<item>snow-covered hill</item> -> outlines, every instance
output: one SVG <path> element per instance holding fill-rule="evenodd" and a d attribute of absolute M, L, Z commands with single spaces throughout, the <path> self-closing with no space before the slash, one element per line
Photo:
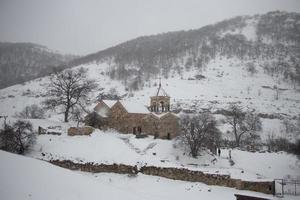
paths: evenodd
<path fill-rule="evenodd" d="M 224 112 L 231 103 L 238 103 L 245 110 L 255 111 L 261 117 L 263 128 L 259 134 L 264 142 L 269 137 L 281 137 L 294 141 L 300 138 L 300 132 L 287 132 L 284 121 L 300 126 L 300 91 L 299 87 L 300 73 L 300 15 L 296 13 L 271 12 L 264 15 L 244 16 L 231 19 L 195 30 L 174 32 L 138 38 L 73 61 L 71 65 L 75 68 L 84 67 L 87 71 L 88 78 L 93 79 L 97 82 L 97 87 L 91 94 L 92 103 L 86 108 L 92 110 L 98 98 L 104 94 L 114 93 L 129 101 L 146 105 L 150 104 L 150 96 L 154 95 L 160 78 L 164 89 L 171 97 L 171 109 L 175 111 L 192 112 L 210 111 L 216 118 L 224 139 L 231 139 L 229 126 L 224 122 Z M 27 155 L 39 159 L 69 159 L 75 162 L 115 163 L 181 167 L 191 168 L 209 173 L 229 174 L 234 178 L 249 180 L 299 177 L 299 159 L 295 156 L 284 153 L 252 153 L 232 149 L 232 155 L 235 165 L 231 166 L 227 159 L 228 149 L 222 149 L 222 157 L 213 162 L 214 156 L 205 151 L 197 160 L 188 156 L 183 148 L 176 145 L 176 141 L 156 140 L 150 137 L 143 139 L 137 139 L 132 135 L 123 135 L 114 131 L 104 132 L 97 130 L 90 136 L 72 137 L 66 135 L 67 128 L 75 123 L 63 123 L 63 116 L 59 111 L 48 110 L 45 119 L 30 119 L 36 131 L 38 127 L 59 127 L 62 136 L 44 135 L 37 136 L 37 142 Z M 46 197 L 50 199 L 60 198 L 65 199 L 98 199 L 102 197 L 117 199 L 121 196 L 131 199 L 180 199 L 184 198 L 223 199 L 233 199 L 237 190 L 219 187 L 211 187 L 197 183 L 189 183 L 139 175 L 135 179 L 120 175 L 104 174 L 87 175 L 71 172 L 31 158 L 25 158 L 0 151 L 0 199 L 40 199 Z M 50 78 L 47 76 L 5 88 L 0 90 L 0 116 L 8 115 L 7 123 L 11 123 L 18 119 L 17 114 L 29 105 L 36 104 L 42 107 L 42 102 L 47 98 L 46 93 Z M 11 191 L 15 187 L 20 188 L 18 192 Z M 248 164 L 252 160 L 256 160 L 255 164 Z M 3 122 L 1 117 L 0 126 Z"/>
<path fill-rule="evenodd" d="M 196 159 L 189 156 L 187 151 L 177 140 L 170 140 L 154 139 L 152 136 L 144 139 L 137 139 L 133 134 L 121 134 L 112 130 L 105 132 L 97 130 L 90 136 L 79 136 L 73 137 L 67 136 L 65 131 L 61 136 L 45 135 L 38 136 L 37 142 L 28 155 L 35 158 L 46 160 L 70 160 L 76 163 L 85 163 L 90 162 L 104 164 L 121 164 L 143 166 L 156 166 L 165 167 L 184 168 L 214 174 L 224 174 L 228 175 L 232 178 L 250 181 L 271 181 L 276 178 L 299 178 L 300 162 L 297 157 L 283 152 L 275 153 L 257 152 L 253 153 L 239 150 L 232 150 L 232 159 L 235 163 L 232 167 L 228 158 L 228 149 L 222 149 L 221 158 L 217 156 L 205 151 Z M 254 162 L 249 166 L 250 160 Z"/>
<path fill-rule="evenodd" d="M 50 50 L 46 47 L 41 45 L 30 43 L 16 43 L 0 42 L 0 88 L 4 88 L 15 84 L 34 79 L 35 78 L 44 76 L 52 73 L 54 69 L 58 68 L 59 66 L 63 69 L 66 68 L 62 66 L 64 66 L 71 60 L 79 57 L 78 56 L 68 55 L 64 55 L 54 51 Z"/>
<path fill-rule="evenodd" d="M 267 13 L 262 15 L 248 16 L 241 16 L 226 20 L 194 30 L 163 33 L 158 35 L 144 36 L 128 41 L 107 49 L 78 59 L 73 62 L 73 66 L 95 62 L 102 63 L 107 63 L 110 67 L 108 74 L 112 79 L 120 80 L 129 89 L 141 89 L 150 80 L 158 76 L 166 78 L 172 77 L 175 73 L 181 76 L 186 72 L 190 71 L 194 72 L 193 76 L 200 75 L 208 68 L 209 63 L 222 59 L 234 59 L 234 64 L 246 69 L 252 74 L 260 73 L 273 77 L 275 86 L 280 87 L 281 81 L 295 86 L 299 85 L 300 71 L 299 61 L 300 59 L 299 49 L 300 43 L 300 15 L 297 13 L 290 13 L 277 11 Z M 236 76 L 231 76 L 232 80 Z"/>
<path fill-rule="evenodd" d="M 280 86 L 283 89 L 279 91 L 272 87 L 277 81 L 261 72 L 249 77 L 248 72 L 241 66 L 235 63 L 235 59 L 223 59 L 225 58 L 209 62 L 206 70 L 202 73 L 206 78 L 199 80 L 194 79 L 194 71 L 187 72 L 180 76 L 176 75 L 167 79 L 162 79 L 162 85 L 167 92 L 171 97 L 171 108 L 177 110 L 189 110 L 196 111 L 209 110 L 213 113 L 219 113 L 223 109 L 227 109 L 231 103 L 238 103 L 245 109 L 254 110 L 258 113 L 267 118 L 262 118 L 263 124 L 263 129 L 261 135 L 263 140 L 272 135 L 289 138 L 292 142 L 300 136 L 295 133 L 286 133 L 282 123 L 284 119 L 288 119 L 292 123 L 296 124 L 297 118 L 300 111 L 300 93 L 294 90 L 292 86 L 287 83 L 282 82 Z M 147 82 L 142 90 L 136 91 L 127 91 L 121 81 L 112 80 L 105 74 L 111 69 L 107 63 L 92 63 L 79 66 L 88 69 L 88 74 L 89 78 L 97 80 L 98 86 L 91 95 L 92 100 L 96 103 L 97 97 L 100 93 L 107 93 L 115 89 L 119 95 L 124 96 L 125 99 L 146 105 L 149 105 L 150 99 L 157 89 L 158 79 L 153 79 Z M 13 117 L 17 113 L 21 111 L 28 105 L 36 104 L 41 106 L 41 102 L 46 99 L 45 95 L 49 81 L 48 76 L 19 85 L 0 90 L 0 114 Z M 230 137 L 226 132 L 229 128 L 220 121 L 225 117 L 222 115 L 216 115 L 220 122 L 219 125 L 225 138 Z M 48 112 L 47 118 L 52 119 L 59 120 L 63 119 L 62 115 L 51 112 Z M 88 108 L 92 109 L 95 104 L 91 104 Z M 279 97 L 276 99 L 277 92 L 279 92 Z"/>
<path fill-rule="evenodd" d="M 276 198 L 272 196 L 248 191 L 240 191 L 230 188 L 215 186 L 208 186 L 204 184 L 170 180 L 165 178 L 150 176 L 139 174 L 135 177 L 130 177 L 126 175 L 121 175 L 109 173 L 94 174 L 80 173 L 61 168 L 42 161 L 13 154 L 2 151 L 0 151 L 0 157 L 1 161 L 0 170 L 0 199 L 10 200 L 41 199 L 49 200 L 56 199 L 124 199 L 149 199 L 153 200 L 174 199 L 174 200 L 186 198 L 191 199 L 202 199 L 213 200 L 217 199 L 234 200 L 235 198 L 234 194 L 238 194 L 251 195 L 275 200 Z M 287 196 L 282 199 L 298 199 L 295 197 Z"/>

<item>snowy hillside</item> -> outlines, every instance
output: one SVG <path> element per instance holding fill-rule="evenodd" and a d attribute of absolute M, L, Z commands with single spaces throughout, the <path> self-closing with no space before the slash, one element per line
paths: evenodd
<path fill-rule="evenodd" d="M 262 140 L 265 140 L 270 135 L 285 137 L 294 142 L 300 135 L 292 133 L 286 133 L 282 124 L 283 120 L 287 119 L 296 124 L 296 118 L 300 112 L 300 93 L 294 90 L 291 85 L 282 82 L 280 88 L 286 89 L 280 91 L 278 100 L 275 98 L 277 91 L 272 88 L 275 83 L 274 79 L 267 75 L 260 73 L 250 76 L 240 65 L 236 64 L 234 59 L 219 59 L 208 64 L 207 70 L 203 71 L 203 74 L 206 78 L 199 80 L 190 80 L 194 75 L 194 71 L 187 72 L 180 76 L 174 75 L 174 78 L 162 79 L 162 85 L 167 92 L 171 97 L 171 108 L 174 110 L 186 110 L 199 111 L 208 109 L 213 113 L 219 113 L 223 109 L 227 109 L 230 103 L 238 103 L 246 109 L 249 109 L 266 116 L 268 118 L 262 118 L 263 124 L 263 129 L 261 133 Z M 4 89 L 0 90 L 0 114 L 12 117 L 17 113 L 21 112 L 27 105 L 35 104 L 39 105 L 46 99 L 45 95 L 50 78 L 46 77 L 27 82 L 22 85 L 17 85 Z M 158 79 L 154 79 L 149 81 L 142 90 L 136 91 L 127 91 L 121 81 L 111 80 L 106 74 L 110 68 L 107 63 L 99 64 L 92 64 L 77 66 L 87 68 L 89 77 L 97 81 L 98 87 L 92 93 L 92 99 L 95 103 L 98 95 L 102 93 L 108 93 L 112 90 L 116 90 L 118 94 L 129 100 L 149 106 L 150 98 L 157 90 Z M 219 114 L 215 116 L 219 119 L 219 127 L 223 132 L 224 139 L 230 136 L 226 132 L 229 128 L 222 124 L 223 115 Z M 61 121 L 63 118 L 62 114 L 58 114 L 48 110 L 47 118 Z M 88 105 L 91 110 L 95 104 Z"/>
<path fill-rule="evenodd" d="M 46 47 L 41 45 L 30 43 L 16 43 L 0 42 L 0 88 L 4 88 L 15 84 L 34 79 L 35 78 L 44 76 L 52 73 L 55 68 L 60 67 L 67 64 L 71 60 L 79 57 L 70 55 L 63 55 L 57 52 L 50 50 Z"/>
<path fill-rule="evenodd" d="M 208 65 L 221 59 L 232 59 L 234 65 L 240 66 L 244 70 L 249 72 L 249 75 L 263 74 L 275 80 L 267 86 L 285 89 L 281 86 L 282 82 L 292 85 L 295 90 L 299 84 L 300 70 L 299 61 L 300 15 L 297 13 L 289 13 L 276 11 L 261 15 L 249 16 L 241 16 L 226 20 L 194 30 L 163 33 L 158 35 L 144 36 L 128 41 L 107 49 L 78 59 L 73 62 L 73 66 L 77 66 L 81 64 L 95 63 L 107 63 L 110 67 L 108 74 L 112 79 L 119 80 L 129 89 L 135 90 L 143 88 L 149 80 L 159 76 L 166 78 L 170 78 L 176 75 L 182 76 L 186 72 L 193 71 L 193 76 L 200 75 L 211 67 Z M 232 81 L 237 77 L 228 73 Z"/>
<path fill-rule="evenodd" d="M 222 114 L 232 102 L 239 104 L 246 110 L 253 110 L 261 116 L 263 122 L 262 139 L 266 139 L 268 136 L 285 137 L 294 142 L 299 137 L 299 133 L 287 133 L 282 124 L 285 119 L 296 125 L 299 121 L 300 106 L 299 75 L 300 69 L 298 64 L 300 60 L 299 49 L 299 31 L 300 17 L 298 13 L 276 12 L 270 12 L 263 15 L 237 17 L 195 30 L 174 32 L 142 37 L 129 41 L 103 51 L 83 57 L 71 63 L 76 68 L 82 67 L 88 69 L 88 76 L 97 81 L 98 86 L 91 96 L 94 102 L 103 94 L 107 94 L 113 92 L 125 98 L 145 105 L 149 105 L 149 97 L 154 94 L 160 77 L 162 78 L 162 85 L 171 97 L 171 108 L 178 111 L 183 110 L 191 112 L 206 110 L 216 114 Z M 49 78 L 45 77 L 18 85 L 13 86 L 0 90 L 0 114 L 12 116 L 21 111 L 27 105 L 40 104 L 45 98 Z M 230 136 L 226 132 L 229 128 L 222 123 L 223 115 L 215 115 L 219 120 L 219 127 L 223 132 L 224 139 Z M 48 118 L 55 119 L 62 119 L 62 116 L 52 112 L 48 112 Z M 276 27 L 281 26 L 280 31 Z M 94 106 L 90 105 L 90 109 Z"/>
<path fill-rule="evenodd" d="M 133 134 L 121 134 L 114 131 L 103 132 L 97 129 L 90 137 L 82 136 L 70 137 L 64 133 L 60 136 L 43 135 L 39 136 L 36 144 L 28 155 L 35 158 L 46 160 L 71 160 L 76 163 L 85 163 L 89 162 L 109 164 L 121 164 L 143 166 L 158 166 L 165 167 L 186 168 L 212 174 L 223 174 L 230 175 L 232 178 L 250 181 L 271 181 L 276 178 L 299 178 L 300 162 L 296 156 L 281 152 L 277 153 L 254 153 L 237 150 L 232 150 L 232 160 L 236 163 L 231 167 L 228 157 L 228 149 L 223 149 L 220 158 L 208 152 L 202 152 L 200 156 L 196 159 L 189 156 L 187 151 L 175 140 L 163 140 L 150 137 L 143 139 L 137 139 Z M 249 160 L 254 162 L 249 166 Z"/>
<path fill-rule="evenodd" d="M 64 55 L 38 44 L 26 43 L 0 42 L 0 200 L 75 200 L 79 199 L 144 200 L 237 200 L 236 194 L 247 195 L 272 200 L 299 200 L 300 190 L 300 12 L 289 1 L 287 9 L 278 2 L 271 5 L 255 3 L 250 2 L 222 4 L 208 1 L 184 3 L 165 2 L 161 4 L 153 3 L 90 2 L 86 5 L 78 2 L 67 3 L 70 12 L 66 12 L 62 3 L 46 3 L 28 2 L 24 7 L 6 2 L 3 11 L 4 35 L 0 37 L 12 41 L 40 41 L 58 48 L 76 52 L 90 52 L 99 47 L 98 52 L 82 56 Z M 179 30 L 188 26 L 200 25 L 215 22 L 195 29 Z M 118 44 L 115 42 L 149 33 L 157 33 L 153 35 L 143 35 Z M 259 13 L 232 17 L 234 13 Z M 273 8 L 291 11 L 274 11 L 262 12 Z M 176 31 L 158 33 L 167 29 Z M 223 16 L 223 21 L 214 21 Z M 7 14 L 18 16 L 13 18 Z"/>
<path fill-rule="evenodd" d="M 68 170 L 55 166 L 45 162 L 1 151 L 0 156 L 1 161 L 0 170 L 0 198 L 8 200 L 43 199 L 97 199 L 127 199 L 149 199 L 153 200 L 174 199 L 174 200 L 186 198 L 191 199 L 200 199 L 213 200 L 217 199 L 234 200 L 235 198 L 234 194 L 238 194 L 251 195 L 275 200 L 276 198 L 270 195 L 246 191 L 240 191 L 230 188 L 214 186 L 208 186 L 204 184 L 170 180 L 165 178 L 150 176 L 139 174 L 135 177 L 130 177 L 126 175 L 111 174 L 109 173 L 93 174 L 81 173 Z M 296 197 L 287 196 L 282 199 L 296 199 Z"/>

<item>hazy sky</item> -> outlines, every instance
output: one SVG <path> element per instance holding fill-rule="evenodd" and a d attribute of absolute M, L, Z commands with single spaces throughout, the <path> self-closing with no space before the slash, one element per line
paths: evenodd
<path fill-rule="evenodd" d="M 0 0 L 0 41 L 17 42 L 32 42 L 45 45 L 51 49 L 57 50 L 63 53 L 69 53 L 81 55 L 92 53 L 142 35 L 146 35 L 177 30 L 199 28 L 205 25 L 238 15 L 255 14 L 265 13 L 269 11 L 280 10 L 300 12 L 300 0 L 47 0 Z"/>

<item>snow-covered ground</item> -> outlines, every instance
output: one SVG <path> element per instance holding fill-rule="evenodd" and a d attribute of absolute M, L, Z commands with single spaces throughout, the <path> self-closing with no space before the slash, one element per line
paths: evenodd
<path fill-rule="evenodd" d="M 223 149 L 221 157 L 212 162 L 215 157 L 204 151 L 198 159 L 191 158 L 175 141 L 161 140 L 150 137 L 143 139 L 137 139 L 132 135 L 119 134 L 113 131 L 103 132 L 97 130 L 90 136 L 80 136 L 70 137 L 66 135 L 66 129 L 75 123 L 62 123 L 63 115 L 56 112 L 48 111 L 44 120 L 29 120 L 33 123 L 35 131 L 39 125 L 44 128 L 61 126 L 58 131 L 62 133 L 62 136 L 46 135 L 37 136 L 37 142 L 28 156 L 41 159 L 69 159 L 75 162 L 118 163 L 137 165 L 150 165 L 172 167 L 182 167 L 194 170 L 200 170 L 207 173 L 228 174 L 233 178 L 237 178 L 245 180 L 270 180 L 287 177 L 299 178 L 300 173 L 300 160 L 295 156 L 284 153 L 254 153 L 237 150 L 232 150 L 232 157 L 235 164 L 231 167 L 227 158 L 229 150 Z M 66 199 L 85 199 L 91 197 L 109 194 L 99 189 L 111 191 L 113 200 L 120 196 L 115 193 L 122 195 L 137 194 L 133 197 L 127 196 L 132 199 L 144 197 L 148 195 L 154 199 L 176 199 L 185 197 L 210 199 L 218 199 L 221 195 L 222 199 L 234 199 L 233 194 L 236 190 L 217 187 L 212 187 L 214 192 L 207 192 L 208 186 L 201 184 L 180 182 L 140 175 L 136 178 L 129 178 L 125 176 L 100 174 L 96 177 L 79 174 L 66 170 L 55 172 L 63 169 L 55 168 L 46 163 L 37 164 L 36 169 L 29 170 L 31 163 L 40 162 L 24 157 L 24 165 L 11 161 L 2 166 L 2 160 L 13 160 L 16 156 L 9 156 L 2 153 L 0 169 L 3 174 L 1 180 L 0 195 L 6 194 L 5 199 L 21 199 L 16 196 L 7 196 L 8 195 L 19 195 L 30 199 L 49 192 L 49 198 L 62 197 Z M 212 112 L 222 109 L 227 108 L 230 103 L 235 102 L 246 108 L 253 109 L 258 113 L 279 114 L 289 119 L 300 114 L 300 93 L 295 90 L 292 85 L 263 73 L 261 68 L 257 67 L 258 73 L 251 76 L 246 72 L 244 64 L 232 59 L 219 58 L 208 64 L 207 69 L 201 72 L 194 71 L 186 72 L 181 76 L 175 74 L 168 79 L 162 79 L 162 86 L 171 97 L 172 108 L 193 109 L 198 110 L 210 108 Z M 16 121 L 15 114 L 21 111 L 28 105 L 36 104 L 40 105 L 45 98 L 49 78 L 45 77 L 18 85 L 13 86 L 0 90 L 0 115 L 9 115 L 8 124 Z M 120 95 L 127 93 L 121 82 L 113 81 L 105 75 L 109 67 L 107 63 L 91 64 L 81 66 L 88 69 L 88 75 L 97 81 L 99 87 L 91 95 L 92 100 L 96 100 L 97 95 L 101 92 L 107 92 L 114 87 Z M 270 133 L 276 136 L 286 137 L 293 141 L 300 135 L 287 135 L 284 131 L 281 119 L 262 119 L 263 129 L 260 134 L 264 141 Z M 125 100 L 147 105 L 157 89 L 158 80 L 150 80 L 142 90 L 134 92 L 126 96 Z M 30 184 L 18 193 L 12 193 L 10 187 L 22 187 L 26 180 L 34 181 L 33 186 L 40 190 L 33 190 Z M 15 173 L 21 181 L 14 177 L 18 185 L 4 185 L 3 181 Z M 133 186 L 142 187 L 144 183 L 158 190 L 147 189 L 145 193 L 135 190 Z M 276 92 L 273 88 L 274 84 L 285 90 L 281 90 L 278 101 L 274 99 Z M 228 126 L 219 124 L 224 138 L 229 137 L 226 133 Z M 191 80 L 195 75 L 200 73 L 206 77 L 201 80 Z M 122 182 L 112 181 L 112 187 L 106 186 L 107 180 L 115 180 L 119 178 Z M 49 173 L 52 178 L 48 188 L 46 180 Z M 19 173 L 24 172 L 32 175 L 31 179 Z M 21 166 L 26 166 L 26 170 L 16 173 Z M 166 190 L 160 193 L 163 184 L 167 184 Z M 224 116 L 219 114 L 215 117 L 220 121 Z M 63 177 L 60 179 L 71 181 L 57 181 L 54 177 Z M 71 192 L 82 187 L 82 191 Z M 119 190 L 121 188 L 121 192 L 113 192 L 113 189 Z M 160 186 L 155 180 L 161 180 Z M 120 186 L 123 182 L 126 190 Z M 177 188 L 171 193 L 171 187 Z M 64 191 L 65 185 L 70 186 Z M 95 105 L 89 105 L 90 110 Z M 38 176 L 39 171 L 44 176 Z M 133 192 L 127 194 L 127 189 Z M 80 183 L 86 183 L 84 187 Z M 56 182 L 60 183 L 52 186 Z"/>
<path fill-rule="evenodd" d="M 254 153 L 232 149 L 232 160 L 236 163 L 231 167 L 228 158 L 228 150 L 222 148 L 221 157 L 217 157 L 210 153 L 205 151 L 196 159 L 189 156 L 186 150 L 175 140 L 169 140 L 155 139 L 152 137 L 141 139 L 137 139 L 133 134 L 121 134 L 111 130 L 106 132 L 97 130 L 90 136 L 67 136 L 65 133 L 60 136 L 48 135 L 39 135 L 33 150 L 27 155 L 35 158 L 47 160 L 55 159 L 66 160 L 70 160 L 80 163 L 90 162 L 110 164 L 114 164 L 112 163 L 143 166 L 144 165 L 183 168 L 188 168 L 192 170 L 199 170 L 206 173 L 219 174 L 225 174 L 229 175 L 233 178 L 247 180 L 272 180 L 276 178 L 283 178 L 287 177 L 294 178 L 300 178 L 300 161 L 296 156 L 281 152 L 277 153 Z"/>
<path fill-rule="evenodd" d="M 5 152 L 0 150 L 0 158 L 1 162 L 0 169 L 0 199 L 10 200 L 41 199 L 47 200 L 60 199 L 70 199 L 74 200 L 85 199 L 128 199 L 132 200 L 139 199 L 151 200 L 180 199 L 199 199 L 214 200 L 218 199 L 227 200 L 235 200 L 234 194 L 240 194 L 249 195 L 266 198 L 273 200 L 279 199 L 270 195 L 247 191 L 241 191 L 230 188 L 215 186 L 210 186 L 200 183 L 195 183 L 171 180 L 159 177 L 152 176 L 148 176 L 140 174 L 134 177 L 130 177 L 126 175 L 113 174 L 109 173 L 93 174 L 83 173 L 72 171 L 58 167 L 42 161 Z M 289 195 L 282 199 L 298 199 Z"/>
<path fill-rule="evenodd" d="M 220 58 L 210 62 L 205 70 L 201 72 L 193 70 L 186 72 L 181 76 L 177 74 L 172 75 L 169 79 L 162 79 L 162 85 L 165 90 L 171 97 L 171 107 L 193 110 L 209 109 L 213 112 L 227 108 L 231 102 L 238 103 L 245 109 L 255 110 L 258 113 L 273 115 L 280 115 L 289 119 L 293 123 L 297 122 L 291 118 L 299 116 L 300 110 L 300 92 L 294 89 L 292 84 L 283 81 L 278 77 L 272 77 L 263 73 L 263 69 L 259 65 L 257 61 L 257 73 L 251 75 L 245 69 L 245 64 L 235 59 Z M 0 115 L 4 115 L 13 116 L 17 113 L 23 110 L 26 105 L 39 104 L 45 99 L 46 87 L 49 82 L 49 78 L 45 77 L 24 83 L 23 85 L 16 85 L 0 90 Z M 83 67 L 88 69 L 88 76 L 97 81 L 98 87 L 90 96 L 95 103 L 97 95 L 102 92 L 107 92 L 113 88 L 121 95 L 126 94 L 125 87 L 121 82 L 112 80 L 105 75 L 109 70 L 109 64 L 105 63 L 92 63 L 77 67 Z M 278 137 L 286 137 L 293 141 L 300 136 L 285 133 L 280 119 L 262 119 L 263 123 L 263 129 L 261 133 L 261 139 L 266 139 L 268 135 L 272 134 Z M 150 96 L 154 95 L 157 88 L 158 79 L 146 83 L 142 90 L 133 92 L 123 98 L 127 100 L 149 106 Z M 49 111 L 46 118 L 55 120 L 62 121 L 63 116 Z M 272 88 L 275 85 L 284 90 L 280 90 L 278 100 L 275 99 L 276 91 Z M 197 74 L 201 74 L 207 77 L 201 80 L 190 80 Z M 92 109 L 95 104 L 87 106 Z M 224 128 L 224 134 L 228 129 Z"/>

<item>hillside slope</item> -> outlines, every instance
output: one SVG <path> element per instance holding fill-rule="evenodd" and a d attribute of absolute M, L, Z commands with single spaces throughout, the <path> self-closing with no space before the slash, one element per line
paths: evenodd
<path fill-rule="evenodd" d="M 192 70 L 196 71 L 194 75 L 200 74 L 207 69 L 207 65 L 212 61 L 222 58 L 232 59 L 236 59 L 235 63 L 245 67 L 253 75 L 259 70 L 273 78 L 278 82 L 282 81 L 288 82 L 296 87 L 300 82 L 300 14 L 275 11 L 263 15 L 247 16 L 240 16 L 194 30 L 163 33 L 162 34 L 140 37 L 96 53 L 83 57 L 72 62 L 73 66 L 94 62 L 99 63 L 106 63 L 111 67 L 107 73 L 112 79 L 121 80 L 125 86 L 131 89 L 141 89 L 151 79 L 157 76 L 168 78 L 177 74 L 180 76 L 185 72 Z"/>
<path fill-rule="evenodd" d="M 168 33 L 152 36 L 142 37 L 119 45 L 72 62 L 76 68 L 82 67 L 87 69 L 89 78 L 96 80 L 98 86 L 90 96 L 95 103 L 103 94 L 116 93 L 126 99 L 149 106 L 149 97 L 155 94 L 160 76 L 163 87 L 171 97 L 171 109 L 178 111 L 197 112 L 207 110 L 215 114 L 224 138 L 230 138 L 229 127 L 221 121 L 224 119 L 223 111 L 227 109 L 230 104 L 236 103 L 242 106 L 244 110 L 254 111 L 260 115 L 263 122 L 263 128 L 261 136 L 264 141 L 270 136 L 283 137 L 295 142 L 300 136 L 298 132 L 291 132 L 287 133 L 283 124 L 284 120 L 288 120 L 295 125 L 300 122 L 300 95 L 297 75 L 299 56 L 299 13 L 273 12 L 263 15 L 238 17 L 196 30 Z M 0 115 L 7 115 L 11 117 L 23 110 L 25 106 L 33 104 L 41 105 L 42 101 L 46 99 L 46 89 L 49 82 L 49 77 L 43 77 L 20 85 L 16 85 L 0 90 Z M 57 120 L 62 120 L 62 115 L 48 112 L 48 117 Z M 195 60 L 205 57 L 205 64 L 200 66 L 196 64 Z M 217 37 L 219 42 L 212 43 L 211 37 Z M 244 40 L 235 40 L 237 36 Z M 282 29 L 278 31 L 278 23 Z M 90 109 L 94 106 L 89 104 Z"/>
<path fill-rule="evenodd" d="M 121 175 L 110 173 L 89 174 L 76 172 L 61 168 L 42 161 L 37 160 L 16 155 L 2 151 L 0 151 L 0 157 L 1 161 L 0 170 L 0 198 L 8 200 L 43 199 L 71 199 L 75 200 L 84 199 L 138 199 L 155 200 L 174 199 L 174 200 L 186 198 L 191 199 L 202 199 L 213 200 L 217 199 L 234 200 L 235 198 L 234 194 L 238 193 L 246 195 L 251 195 L 274 200 L 278 198 L 272 196 L 248 191 L 241 191 L 230 188 L 214 186 L 210 186 L 200 183 L 195 183 L 171 180 L 159 177 L 148 176 L 139 174 L 135 177 L 129 177 L 126 175 Z M 295 199 L 297 197 L 287 196 L 282 199 Z"/>
<path fill-rule="evenodd" d="M 0 43 L 0 88 L 4 88 L 15 84 L 20 83 L 39 77 L 47 75 L 53 72 L 54 68 L 59 66 L 66 65 L 68 61 L 69 61 L 77 57 L 69 55 L 62 55 L 58 53 L 51 51 L 45 47 L 37 44 L 29 43 Z"/>

